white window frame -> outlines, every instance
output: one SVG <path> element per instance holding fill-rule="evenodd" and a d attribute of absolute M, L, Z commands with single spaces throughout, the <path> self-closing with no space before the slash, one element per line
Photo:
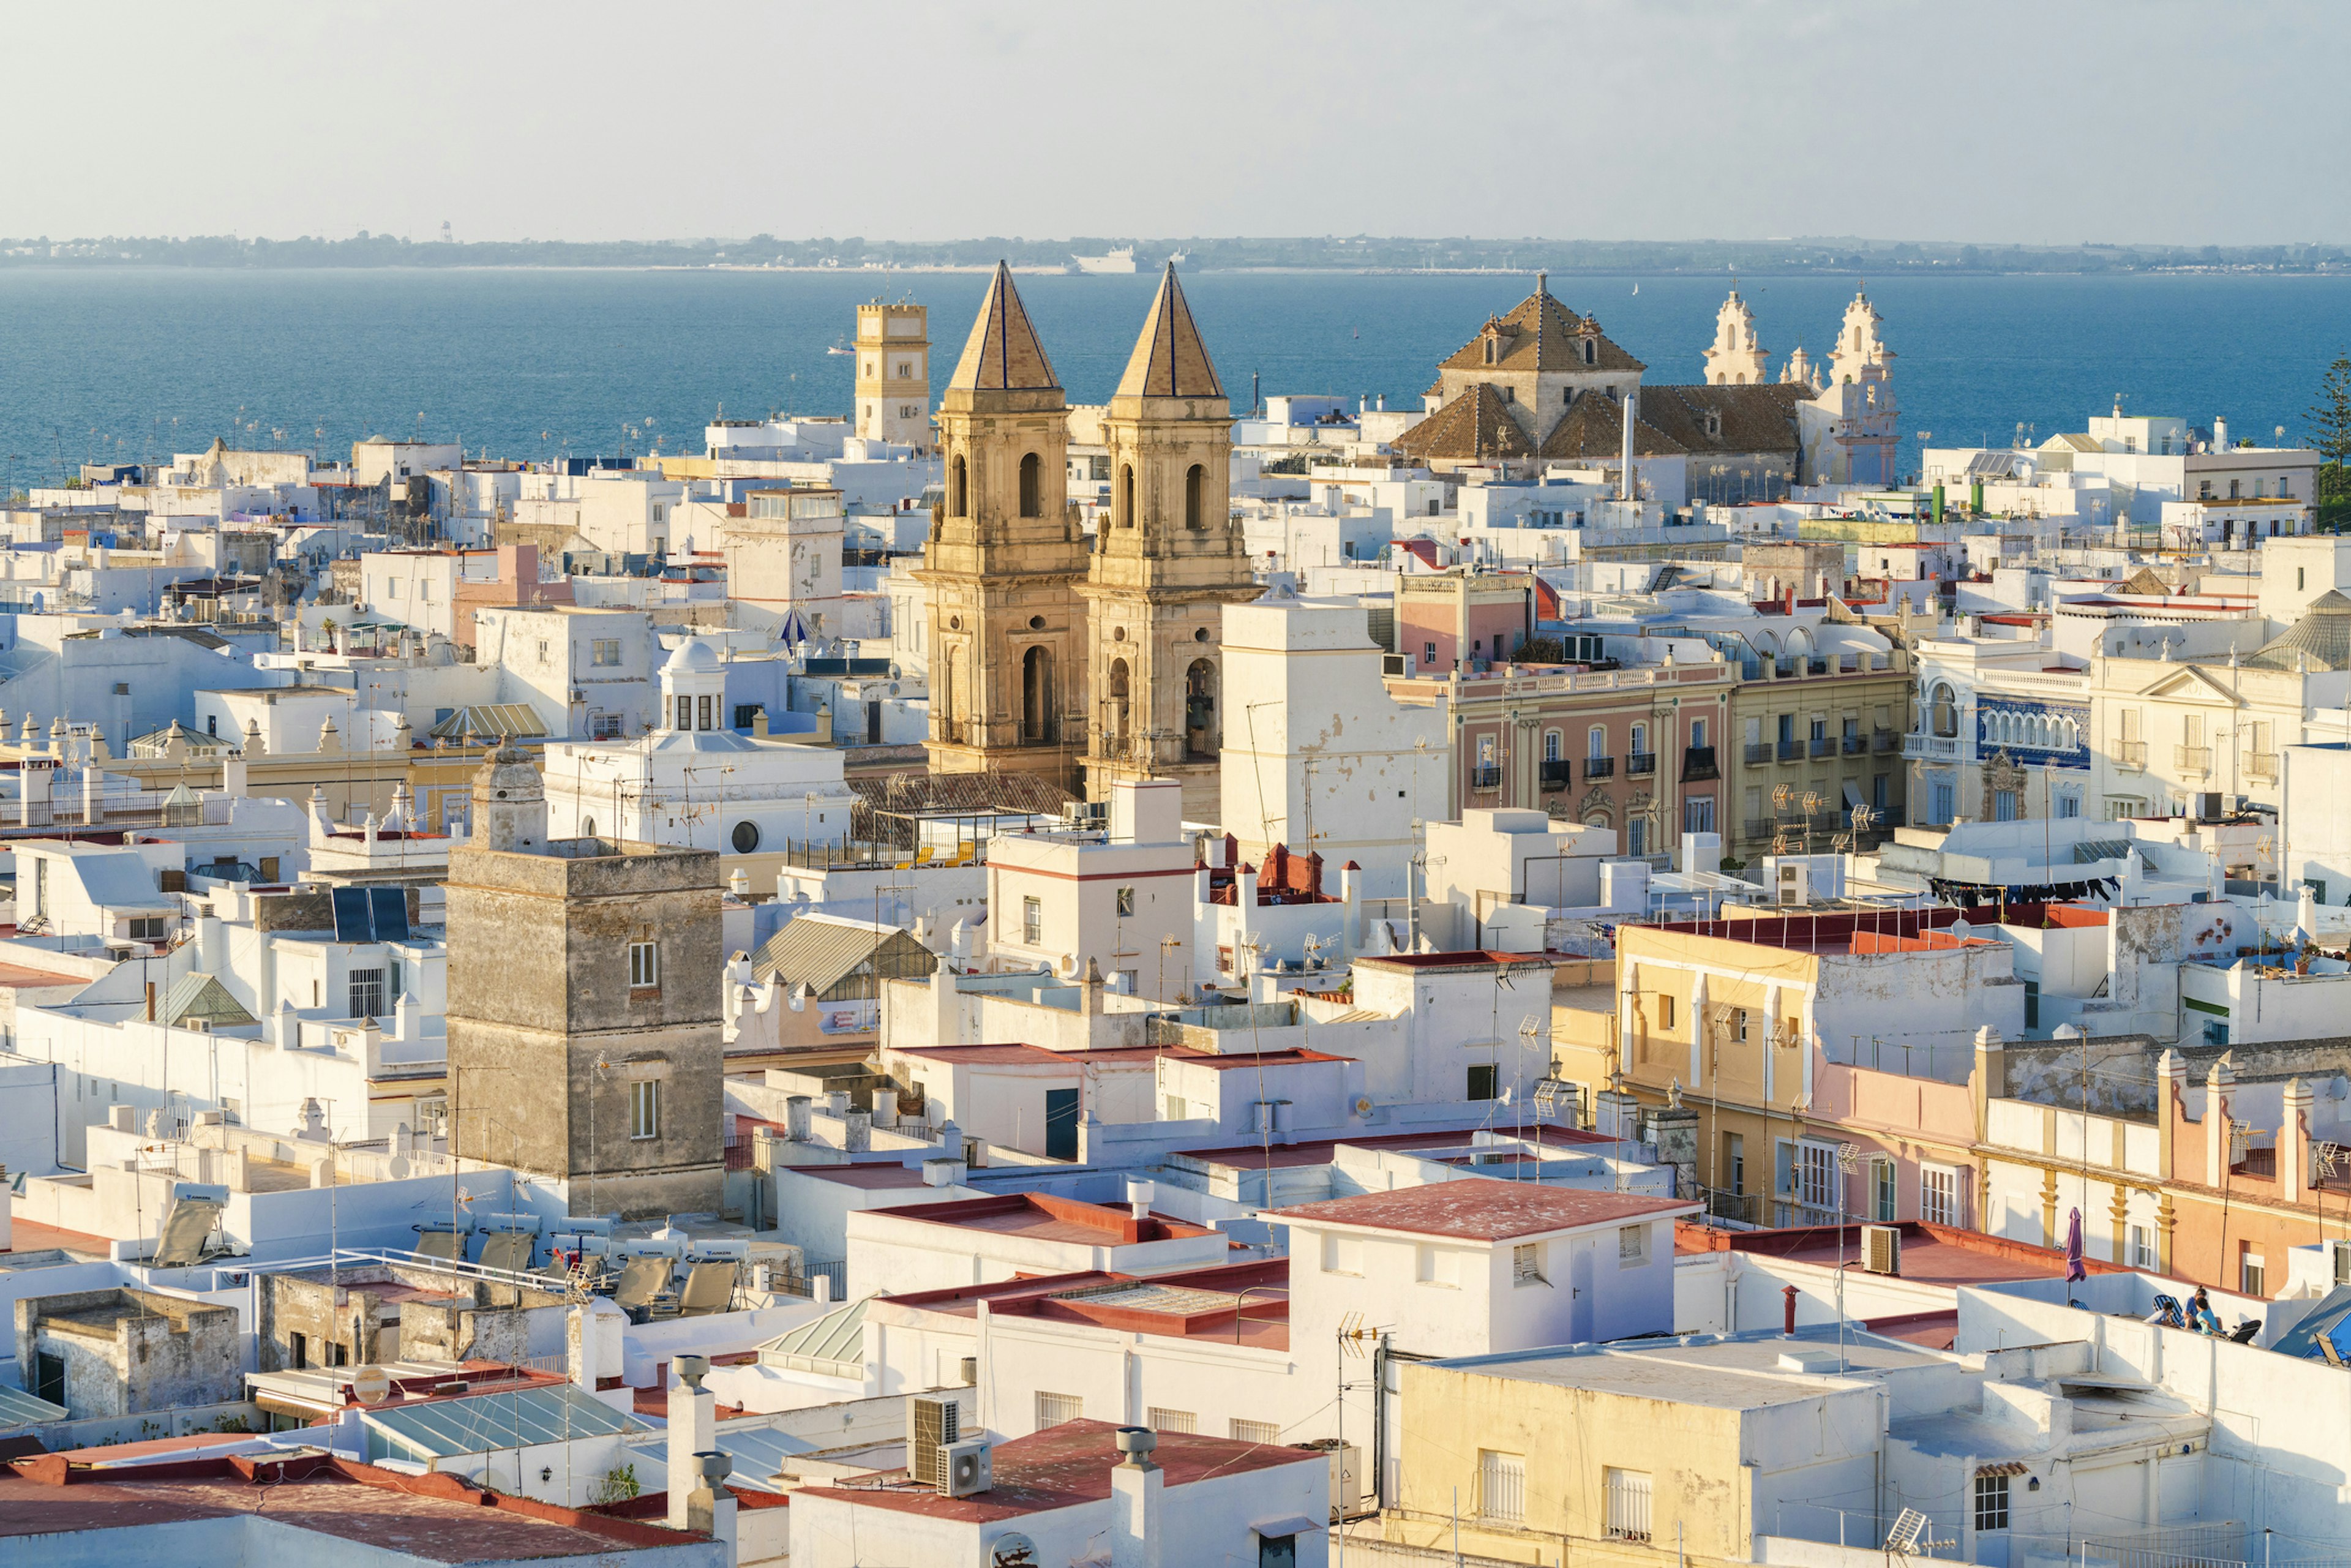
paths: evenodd
<path fill-rule="evenodd" d="M 1034 896 L 1024 896 L 1022 902 L 1023 941 L 1033 946 L 1041 941 L 1041 899 Z"/>
<path fill-rule="evenodd" d="M 662 1104 L 662 1080 L 649 1078 L 632 1081 L 630 1084 L 630 1137 L 632 1141 L 646 1141 L 660 1137 Z"/>
<path fill-rule="evenodd" d="M 1522 1455 L 1482 1448 L 1479 1452 L 1477 1514 L 1482 1521 L 1510 1525 L 1522 1524 L 1525 1513 L 1525 1458 Z"/>
<path fill-rule="evenodd" d="M 632 990 L 658 988 L 660 982 L 660 958 L 658 942 L 649 938 L 631 942 L 629 946 L 629 969 L 630 986 Z"/>
<path fill-rule="evenodd" d="M 1540 1242 L 1514 1244 L 1511 1255 L 1511 1282 L 1514 1289 L 1537 1284 L 1550 1284 L 1544 1270 L 1544 1245 Z"/>
<path fill-rule="evenodd" d="M 1084 1417 L 1084 1400 L 1082 1396 L 1055 1393 L 1039 1389 L 1033 1397 L 1037 1429 L 1041 1430 Z"/>
<path fill-rule="evenodd" d="M 1617 1232 L 1617 1264 L 1620 1270 L 1645 1267 L 1649 1260 L 1650 1227 L 1645 1223 L 1619 1227 Z"/>
<path fill-rule="evenodd" d="M 1605 1502 L 1605 1534 L 1608 1539 L 1636 1542 L 1648 1542 L 1652 1537 L 1653 1504 L 1653 1481 L 1651 1474 L 1612 1467 L 1604 1468 L 1604 1489 Z"/>
<path fill-rule="evenodd" d="M 1959 1166 L 1923 1162 L 1920 1166 L 1920 1218 L 1923 1222 L 1956 1228 L 1964 1227 L 1967 1208 L 1966 1172 Z"/>

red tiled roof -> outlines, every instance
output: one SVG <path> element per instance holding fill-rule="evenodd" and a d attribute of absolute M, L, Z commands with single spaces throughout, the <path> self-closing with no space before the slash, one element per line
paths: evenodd
<path fill-rule="evenodd" d="M 1117 1427 L 1107 1422 L 1080 1418 L 994 1446 L 991 1452 L 992 1485 L 988 1491 L 963 1498 L 946 1498 L 934 1487 L 900 1482 L 879 1486 L 802 1488 L 798 1495 L 976 1523 L 988 1523 L 1100 1500 L 1111 1496 L 1111 1472 L 1122 1457 L 1112 1442 Z M 1153 1458 L 1165 1473 L 1164 1486 L 1169 1490 L 1219 1477 L 1235 1476 L 1290 1464 L 1329 1462 L 1322 1452 L 1170 1431 L 1159 1434 Z"/>
<path fill-rule="evenodd" d="M 1593 1225 L 1624 1223 L 1646 1217 L 1695 1211 L 1695 1203 L 1627 1194 L 1549 1186 L 1535 1183 L 1470 1177 L 1270 1211 L 1274 1218 L 1494 1241 Z"/>

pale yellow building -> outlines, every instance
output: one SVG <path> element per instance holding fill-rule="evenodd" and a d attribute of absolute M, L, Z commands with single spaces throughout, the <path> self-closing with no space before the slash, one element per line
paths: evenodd
<path fill-rule="evenodd" d="M 907 299 L 887 304 L 878 299 L 858 308 L 854 430 L 858 436 L 927 448 L 930 443 L 930 383 L 926 308 Z"/>

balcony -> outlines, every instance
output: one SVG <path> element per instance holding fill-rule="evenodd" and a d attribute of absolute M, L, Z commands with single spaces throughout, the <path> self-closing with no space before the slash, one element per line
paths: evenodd
<path fill-rule="evenodd" d="M 1719 779 L 1719 776 L 1715 747 L 1711 746 L 1686 747 L 1682 778 L 1684 782 L 1691 782 Z"/>
<path fill-rule="evenodd" d="M 1804 757 L 1804 742 L 1794 738 L 1782 738 L 1777 742 L 1777 757 L 1782 761 L 1800 760 Z"/>
<path fill-rule="evenodd" d="M 1772 759 L 1774 752 L 1772 742 L 1749 742 L 1744 747 L 1744 761 L 1750 765 L 1767 763 Z"/>
<path fill-rule="evenodd" d="M 1471 772 L 1471 786 L 1474 791 L 1494 791 L 1499 789 L 1502 774 L 1501 765 L 1480 763 L 1473 766 Z"/>
<path fill-rule="evenodd" d="M 1843 735 L 1841 745 L 1844 755 L 1852 756 L 1864 754 L 1868 748 L 1868 738 L 1857 732 Z"/>
<path fill-rule="evenodd" d="M 1837 745 L 1834 737 L 1823 735 L 1811 737 L 1809 744 L 1809 756 L 1817 758 L 1836 755 Z"/>
<path fill-rule="evenodd" d="M 1615 771 L 1615 759 L 1612 757 L 1591 757 L 1585 760 L 1585 777 L 1588 781 L 1614 778 Z"/>
<path fill-rule="evenodd" d="M 2279 778 L 2279 759 L 2277 752 L 2256 752 L 2247 753 L 2246 772 L 2250 778 L 2274 782 Z"/>
<path fill-rule="evenodd" d="M 1897 749 L 1901 737 L 1897 732 L 1883 728 L 1874 730 L 1872 736 L 1872 750 L 1879 754 L 1890 753 Z"/>
<path fill-rule="evenodd" d="M 1655 752 L 1641 752 L 1635 751 L 1627 755 L 1625 771 L 1628 777 L 1646 777 L 1654 775 L 1656 769 L 1656 758 Z M 1750 757 L 1750 761 L 1756 759 Z"/>
<path fill-rule="evenodd" d="M 2118 768 L 2133 770 L 2144 770 L 2147 764 L 2147 744 L 2142 741 L 2126 741 L 2118 742 L 2116 748 L 2116 763 Z"/>
<path fill-rule="evenodd" d="M 1959 742 L 1957 737 L 1942 737 L 1921 732 L 1910 732 L 1903 737 L 1905 756 L 1912 758 L 1944 759 L 1956 758 L 1959 754 Z"/>
<path fill-rule="evenodd" d="M 1540 766 L 1540 786 L 1544 792 L 1553 792 L 1565 789 L 1571 781 L 1572 764 L 1564 759 L 1544 759 Z"/>
<path fill-rule="evenodd" d="M 2199 777 L 2209 774 L 2211 770 L 2212 752 L 2210 747 L 2179 746 L 2175 748 L 2175 768 L 2183 777 Z"/>

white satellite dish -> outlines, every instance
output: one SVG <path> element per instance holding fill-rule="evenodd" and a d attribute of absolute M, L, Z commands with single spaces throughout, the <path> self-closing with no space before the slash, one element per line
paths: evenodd
<path fill-rule="evenodd" d="M 1025 1534 L 1018 1531 L 1009 1531 L 992 1542 L 989 1547 L 990 1568 L 1036 1568 L 1040 1562 L 1034 1542 Z"/>
<path fill-rule="evenodd" d="M 379 1405 L 390 1396 L 391 1382 L 387 1373 L 380 1366 L 368 1365 L 358 1368 L 350 1376 L 350 1386 L 352 1396 L 364 1406 Z"/>

